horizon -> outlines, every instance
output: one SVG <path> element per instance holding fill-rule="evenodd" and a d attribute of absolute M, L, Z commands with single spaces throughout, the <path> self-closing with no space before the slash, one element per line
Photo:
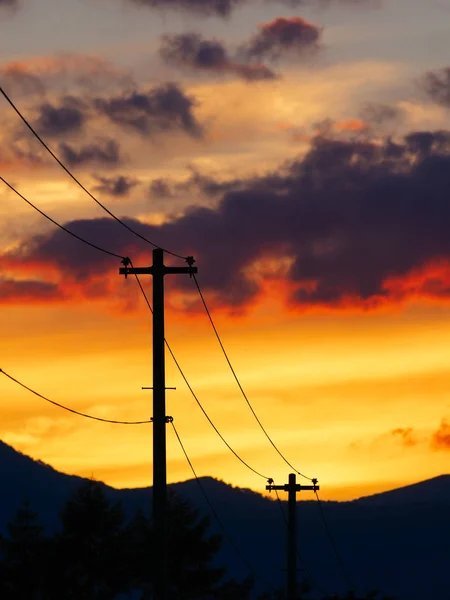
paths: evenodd
<path fill-rule="evenodd" d="M 330 490 L 325 487 L 320 487 L 320 498 L 322 501 L 339 502 L 348 502 L 413 486 L 425 483 L 445 477 L 450 477 L 450 473 L 442 473 L 428 479 L 400 483 L 394 488 L 390 482 L 383 485 L 368 486 L 364 489 L 358 488 L 358 491 L 352 488 L 345 488 L 338 491 L 335 489 Z M 71 476 L 78 476 L 88 480 L 92 480 L 106 485 L 116 490 L 151 489 L 152 485 L 136 486 L 114 486 L 96 477 L 94 472 L 88 477 L 83 476 L 73 473 L 60 471 L 53 466 L 37 458 L 33 458 L 16 449 L 12 446 L 1 442 L 15 452 L 36 463 L 50 468 L 60 474 Z M 234 488 L 243 489 L 247 489 L 264 497 L 275 499 L 274 494 L 264 488 L 259 489 L 243 485 L 236 485 L 235 483 L 210 475 L 205 474 L 198 477 L 199 480 L 206 479 L 210 479 Z M 192 474 L 192 477 L 180 480 L 168 480 L 168 485 L 174 485 L 197 481 L 196 477 Z M 308 491 L 298 494 L 297 501 L 315 501 L 313 497 L 308 497 Z M 284 492 L 280 492 L 280 500 L 287 500 Z M 318 484 L 321 485 L 319 480 Z"/>

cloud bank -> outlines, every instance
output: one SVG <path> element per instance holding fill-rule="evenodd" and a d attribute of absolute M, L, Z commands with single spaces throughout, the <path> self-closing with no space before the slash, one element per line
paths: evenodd
<path fill-rule="evenodd" d="M 450 220 L 448 193 L 450 186 L 450 131 L 425 131 L 411 133 L 402 139 L 339 140 L 318 136 L 305 156 L 287 162 L 264 175 L 228 182 L 215 208 L 193 207 L 182 216 L 158 226 L 130 220 L 130 225 L 157 243 L 183 254 L 194 254 L 198 260 L 199 276 L 204 288 L 223 305 L 243 308 L 257 299 L 267 278 L 278 280 L 280 289 L 285 289 L 288 302 L 299 309 L 314 307 L 371 309 L 420 297 L 443 301 L 450 301 L 450 241 L 447 224 Z M 28 240 L 24 247 L 7 256 L 7 264 L 26 265 L 35 262 L 71 273 L 77 281 L 97 276 L 105 267 L 105 259 L 58 231 L 53 234 Z M 150 249 L 110 219 L 69 222 L 67 227 L 96 243 L 119 253 L 148 260 Z M 270 274 L 264 275 L 264 261 L 280 265 L 279 270 L 271 268 Z M 260 276 L 254 273 L 256 263 L 263 266 Z M 80 261 L 80 254 L 89 254 L 89 259 Z"/>

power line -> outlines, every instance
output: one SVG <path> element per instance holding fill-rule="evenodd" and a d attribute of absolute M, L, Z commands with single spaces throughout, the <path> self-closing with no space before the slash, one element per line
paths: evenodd
<path fill-rule="evenodd" d="M 195 274 L 192 275 L 193 279 L 210 322 L 218 342 L 234 378 L 248 406 L 261 429 L 273 447 L 286 464 L 299 475 L 307 480 L 312 481 L 312 479 L 306 476 L 293 466 L 277 446 L 261 422 L 248 398 L 248 397 L 237 375 L 222 341 L 207 304 L 204 296 L 202 292 Z"/>
<path fill-rule="evenodd" d="M 316 489 L 315 494 L 317 499 L 319 510 L 324 526 L 327 535 L 344 579 L 351 590 L 354 590 L 355 588 L 347 570 L 341 555 L 338 549 L 330 528 L 322 504 Z"/>
<path fill-rule="evenodd" d="M 42 399 L 51 404 L 72 413 L 89 419 L 103 422 L 108 423 L 126 425 L 139 425 L 151 423 L 153 421 L 123 421 L 106 419 L 94 416 L 84 413 L 78 411 L 61 404 L 50 399 L 37 392 L 31 388 L 21 382 L 7 373 L 2 369 L 0 369 L 0 373 L 4 375 L 11 380 L 23 388 Z"/>
<path fill-rule="evenodd" d="M 4 178 L 0 175 L 0 180 L 12 191 L 25 202 L 49 221 L 53 224 L 73 237 L 97 250 L 104 253 L 109 255 L 120 259 L 125 260 L 125 257 L 105 249 L 85 239 L 78 235 L 56 221 L 44 212 L 24 196 Z"/>
<path fill-rule="evenodd" d="M 204 408 L 189 382 L 184 372 L 176 358 L 167 340 L 165 340 L 166 346 L 176 366 L 187 386 L 191 394 L 213 429 L 227 447 L 241 463 L 254 473 L 267 481 L 269 478 L 252 467 L 233 449 L 220 432 L 215 425 Z M 153 309 L 140 280 L 137 274 L 135 274 L 135 278 L 142 293 L 149 310 L 153 313 Z"/>
<path fill-rule="evenodd" d="M 300 553 L 297 546 L 297 555 L 299 559 L 303 566 L 303 568 L 312 585 L 320 592 L 326 596 L 331 596 L 315 579 L 306 565 L 304 559 Z M 287 530 L 289 526 L 285 513 L 283 509 L 282 502 L 278 494 L 278 490 L 274 488 L 276 494 L 277 500 L 277 504 L 281 512 L 283 520 Z"/>
<path fill-rule="evenodd" d="M 60 166 L 82 190 L 104 210 L 108 214 L 130 232 L 137 236 L 142 240 L 156 248 L 160 248 L 170 255 L 183 259 L 186 258 L 178 254 L 163 248 L 135 230 L 117 216 L 93 195 L 80 181 L 65 165 L 32 126 L 0 85 L 0 92 L 25 125 L 47 151 Z"/>
<path fill-rule="evenodd" d="M 167 340 L 165 340 L 166 346 L 189 390 L 200 408 L 210 424 L 226 446 L 235 456 L 240 462 L 257 475 L 267 480 L 267 477 L 252 467 L 243 459 L 242 459 L 226 440 L 217 428 L 200 402 L 176 358 Z M 73 237 L 97 250 L 128 262 L 132 267 L 132 262 L 129 258 L 118 255 L 92 243 L 71 231 L 50 217 L 20 193 L 0 175 L 0 179 L 15 193 L 23 200 L 53 224 Z M 136 280 L 143 295 L 147 305 L 152 313 L 152 308 L 145 291 L 140 281 L 139 277 L 135 274 Z M 76 414 L 90 418 L 89 416 L 73 411 Z"/>
<path fill-rule="evenodd" d="M 207 503 L 216 520 L 230 544 L 246 566 L 256 579 L 258 579 L 267 587 L 272 591 L 272 587 L 262 578 L 257 574 L 252 566 L 244 557 L 226 529 L 222 521 L 219 517 L 207 494 L 205 489 L 199 478 L 189 457 L 173 421 L 171 421 L 171 424 L 177 439 L 194 476 Z"/>

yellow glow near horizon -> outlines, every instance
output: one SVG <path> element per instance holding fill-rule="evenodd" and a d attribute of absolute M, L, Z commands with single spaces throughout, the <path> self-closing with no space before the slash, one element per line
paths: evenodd
<path fill-rule="evenodd" d="M 450 411 L 447 392 L 450 381 L 450 370 L 446 363 L 446 346 L 450 337 L 450 313 L 444 310 L 439 319 L 419 305 L 396 315 L 341 315 L 341 319 L 317 315 L 283 316 L 283 312 L 272 313 L 261 328 L 257 310 L 243 320 L 217 315 L 217 323 L 235 367 L 257 413 L 284 454 L 301 470 L 320 479 L 324 498 L 346 499 L 439 474 L 446 470 L 446 453 L 431 450 L 428 438 Z M 102 417 L 124 420 L 139 420 L 151 417 L 151 392 L 141 392 L 141 386 L 151 384 L 151 326 L 146 311 L 122 317 L 85 306 L 77 308 L 29 308 L 22 330 L 18 325 L 19 309 L 7 308 L 0 317 L 8 350 L 3 369 L 53 400 Z M 0 383 L 6 414 L 0 426 L 0 438 L 14 447 L 65 472 L 96 477 L 116 486 L 143 486 L 151 483 L 151 426 L 125 427 L 90 422 L 46 404 L 3 378 Z M 168 314 L 167 336 L 193 387 L 215 424 L 237 452 L 256 469 L 281 481 L 290 470 L 275 453 L 257 425 L 235 385 L 206 321 L 194 316 L 192 321 Z M 167 385 L 175 385 L 178 391 L 168 392 L 168 412 L 176 418 L 176 425 L 199 475 L 210 475 L 263 492 L 264 482 L 250 472 L 231 455 L 209 426 L 168 358 Z M 168 431 L 169 481 L 186 479 L 192 476 L 173 435 Z M 406 448 L 392 431 L 412 426 L 418 443 Z M 52 322 L 52 328 L 42 343 L 42 334 Z"/>

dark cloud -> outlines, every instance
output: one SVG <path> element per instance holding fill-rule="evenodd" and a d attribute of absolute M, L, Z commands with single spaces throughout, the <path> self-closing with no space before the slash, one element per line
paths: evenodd
<path fill-rule="evenodd" d="M 112 177 L 97 176 L 96 178 L 100 184 L 95 189 L 98 191 L 108 194 L 112 196 L 121 197 L 127 196 L 132 189 L 139 183 L 136 179 L 121 175 L 120 176 Z"/>
<path fill-rule="evenodd" d="M 439 429 L 435 432 L 433 434 L 431 438 L 431 447 L 435 450 L 450 450 L 450 424 L 445 419 L 441 421 Z"/>
<path fill-rule="evenodd" d="M 395 303 L 418 297 L 450 300 L 450 238 L 448 231 L 450 212 L 448 193 L 450 186 L 450 131 L 414 132 L 400 140 L 336 140 L 320 136 L 314 139 L 308 153 L 264 175 L 241 180 L 236 188 L 225 192 L 215 207 L 194 207 L 178 218 L 158 226 L 129 221 L 141 234 L 181 254 L 194 254 L 198 260 L 199 278 L 205 289 L 225 305 L 244 306 L 263 289 L 251 268 L 255 260 L 259 263 L 289 260 L 289 265 L 279 272 L 262 276 L 278 279 L 278 288 L 289 294 L 289 301 L 300 308 L 312 306 L 373 308 L 385 303 Z M 48 238 L 40 238 L 18 251 L 22 260 L 52 261 L 67 272 L 81 272 L 83 277 L 104 267 L 106 259 L 90 250 L 80 250 L 80 244 L 57 232 Z M 112 220 L 103 219 L 66 224 L 81 235 L 120 254 L 149 258 L 151 250 Z M 190 285 L 179 277 L 172 285 Z M 85 260 L 79 254 L 88 251 L 90 258 Z"/>
<path fill-rule="evenodd" d="M 224 45 L 216 40 L 208 40 L 195 33 L 172 35 L 165 35 L 160 50 L 160 54 L 164 61 L 170 64 L 219 73 L 230 73 L 235 74 L 249 81 L 257 81 L 267 79 L 274 79 L 277 75 L 266 66 L 259 64 L 246 64 L 232 59 Z"/>
<path fill-rule="evenodd" d="M 450 107 L 450 67 L 427 72 L 421 80 L 420 85 L 434 102 L 445 107 Z"/>
<path fill-rule="evenodd" d="M 137 5 L 144 6 L 152 8 L 181 10 L 194 13 L 205 16 L 216 15 L 224 17 L 228 16 L 232 11 L 233 8 L 243 3 L 243 0 L 128 0 Z"/>
<path fill-rule="evenodd" d="M 27 280 L 19 280 L 0 278 L 0 303 L 49 302 L 62 299 L 63 297 L 56 284 L 43 281 Z"/>
<path fill-rule="evenodd" d="M 214 15 L 224 17 L 228 17 L 235 8 L 250 3 L 250 0 L 127 0 L 132 4 L 145 7 L 165 10 L 169 9 L 188 12 L 203 16 L 210 16 Z M 333 5 L 349 5 L 355 7 L 378 7 L 381 0 L 284 0 L 284 4 L 295 7 L 304 6 L 313 6 L 321 8 L 326 8 Z"/>
<path fill-rule="evenodd" d="M 59 144 L 60 154 L 63 162 L 70 166 L 77 166 L 94 163 L 108 165 L 117 165 L 121 163 L 120 149 L 119 144 L 114 140 L 108 139 L 93 143 L 84 145 L 76 149 L 70 144 L 63 142 Z"/>
<path fill-rule="evenodd" d="M 36 127 L 41 134 L 49 137 L 61 135 L 66 135 L 70 133 L 77 132 L 81 130 L 87 118 L 85 111 L 86 107 L 79 99 L 72 97 L 66 97 L 62 99 L 60 106 L 55 106 L 49 103 L 42 104 L 39 108 L 39 116 L 36 123 Z"/>
<path fill-rule="evenodd" d="M 20 4 L 20 0 L 0 0 L 0 8 L 7 8 L 14 9 L 18 8 Z"/>
<path fill-rule="evenodd" d="M 401 109 L 392 105 L 381 103 L 367 103 L 362 109 L 360 114 L 363 120 L 376 125 L 379 125 L 399 119 L 403 114 Z"/>
<path fill-rule="evenodd" d="M 161 178 L 153 179 L 150 184 L 149 189 L 150 195 L 155 198 L 164 199 L 170 198 L 174 195 L 173 191 L 173 187 L 168 179 Z"/>
<path fill-rule="evenodd" d="M 128 95 L 113 97 L 108 99 L 100 98 L 94 100 L 94 104 L 98 111 L 119 125 L 129 127 L 144 135 L 150 135 L 161 131 L 182 130 L 194 136 L 199 136 L 202 130 L 193 113 L 194 100 L 184 94 L 176 84 L 167 84 L 152 89 L 146 93 L 134 92 Z"/>
<path fill-rule="evenodd" d="M 150 195 L 159 198 L 172 198 L 175 196 L 184 194 L 188 192 L 199 192 L 204 195 L 213 197 L 222 195 L 240 189 L 246 182 L 239 179 L 223 180 L 219 180 L 210 175 L 205 175 L 194 168 L 190 168 L 190 175 L 183 180 L 172 180 L 168 178 L 159 178 L 152 181 L 150 185 Z"/>
<path fill-rule="evenodd" d="M 281 18 L 281 17 L 273 20 L 260 26 L 260 31 L 245 45 L 241 49 L 241 54 L 252 59 L 276 59 L 288 54 L 304 54 L 306 51 L 317 50 L 321 34 L 321 29 L 311 23 L 300 17 Z"/>

